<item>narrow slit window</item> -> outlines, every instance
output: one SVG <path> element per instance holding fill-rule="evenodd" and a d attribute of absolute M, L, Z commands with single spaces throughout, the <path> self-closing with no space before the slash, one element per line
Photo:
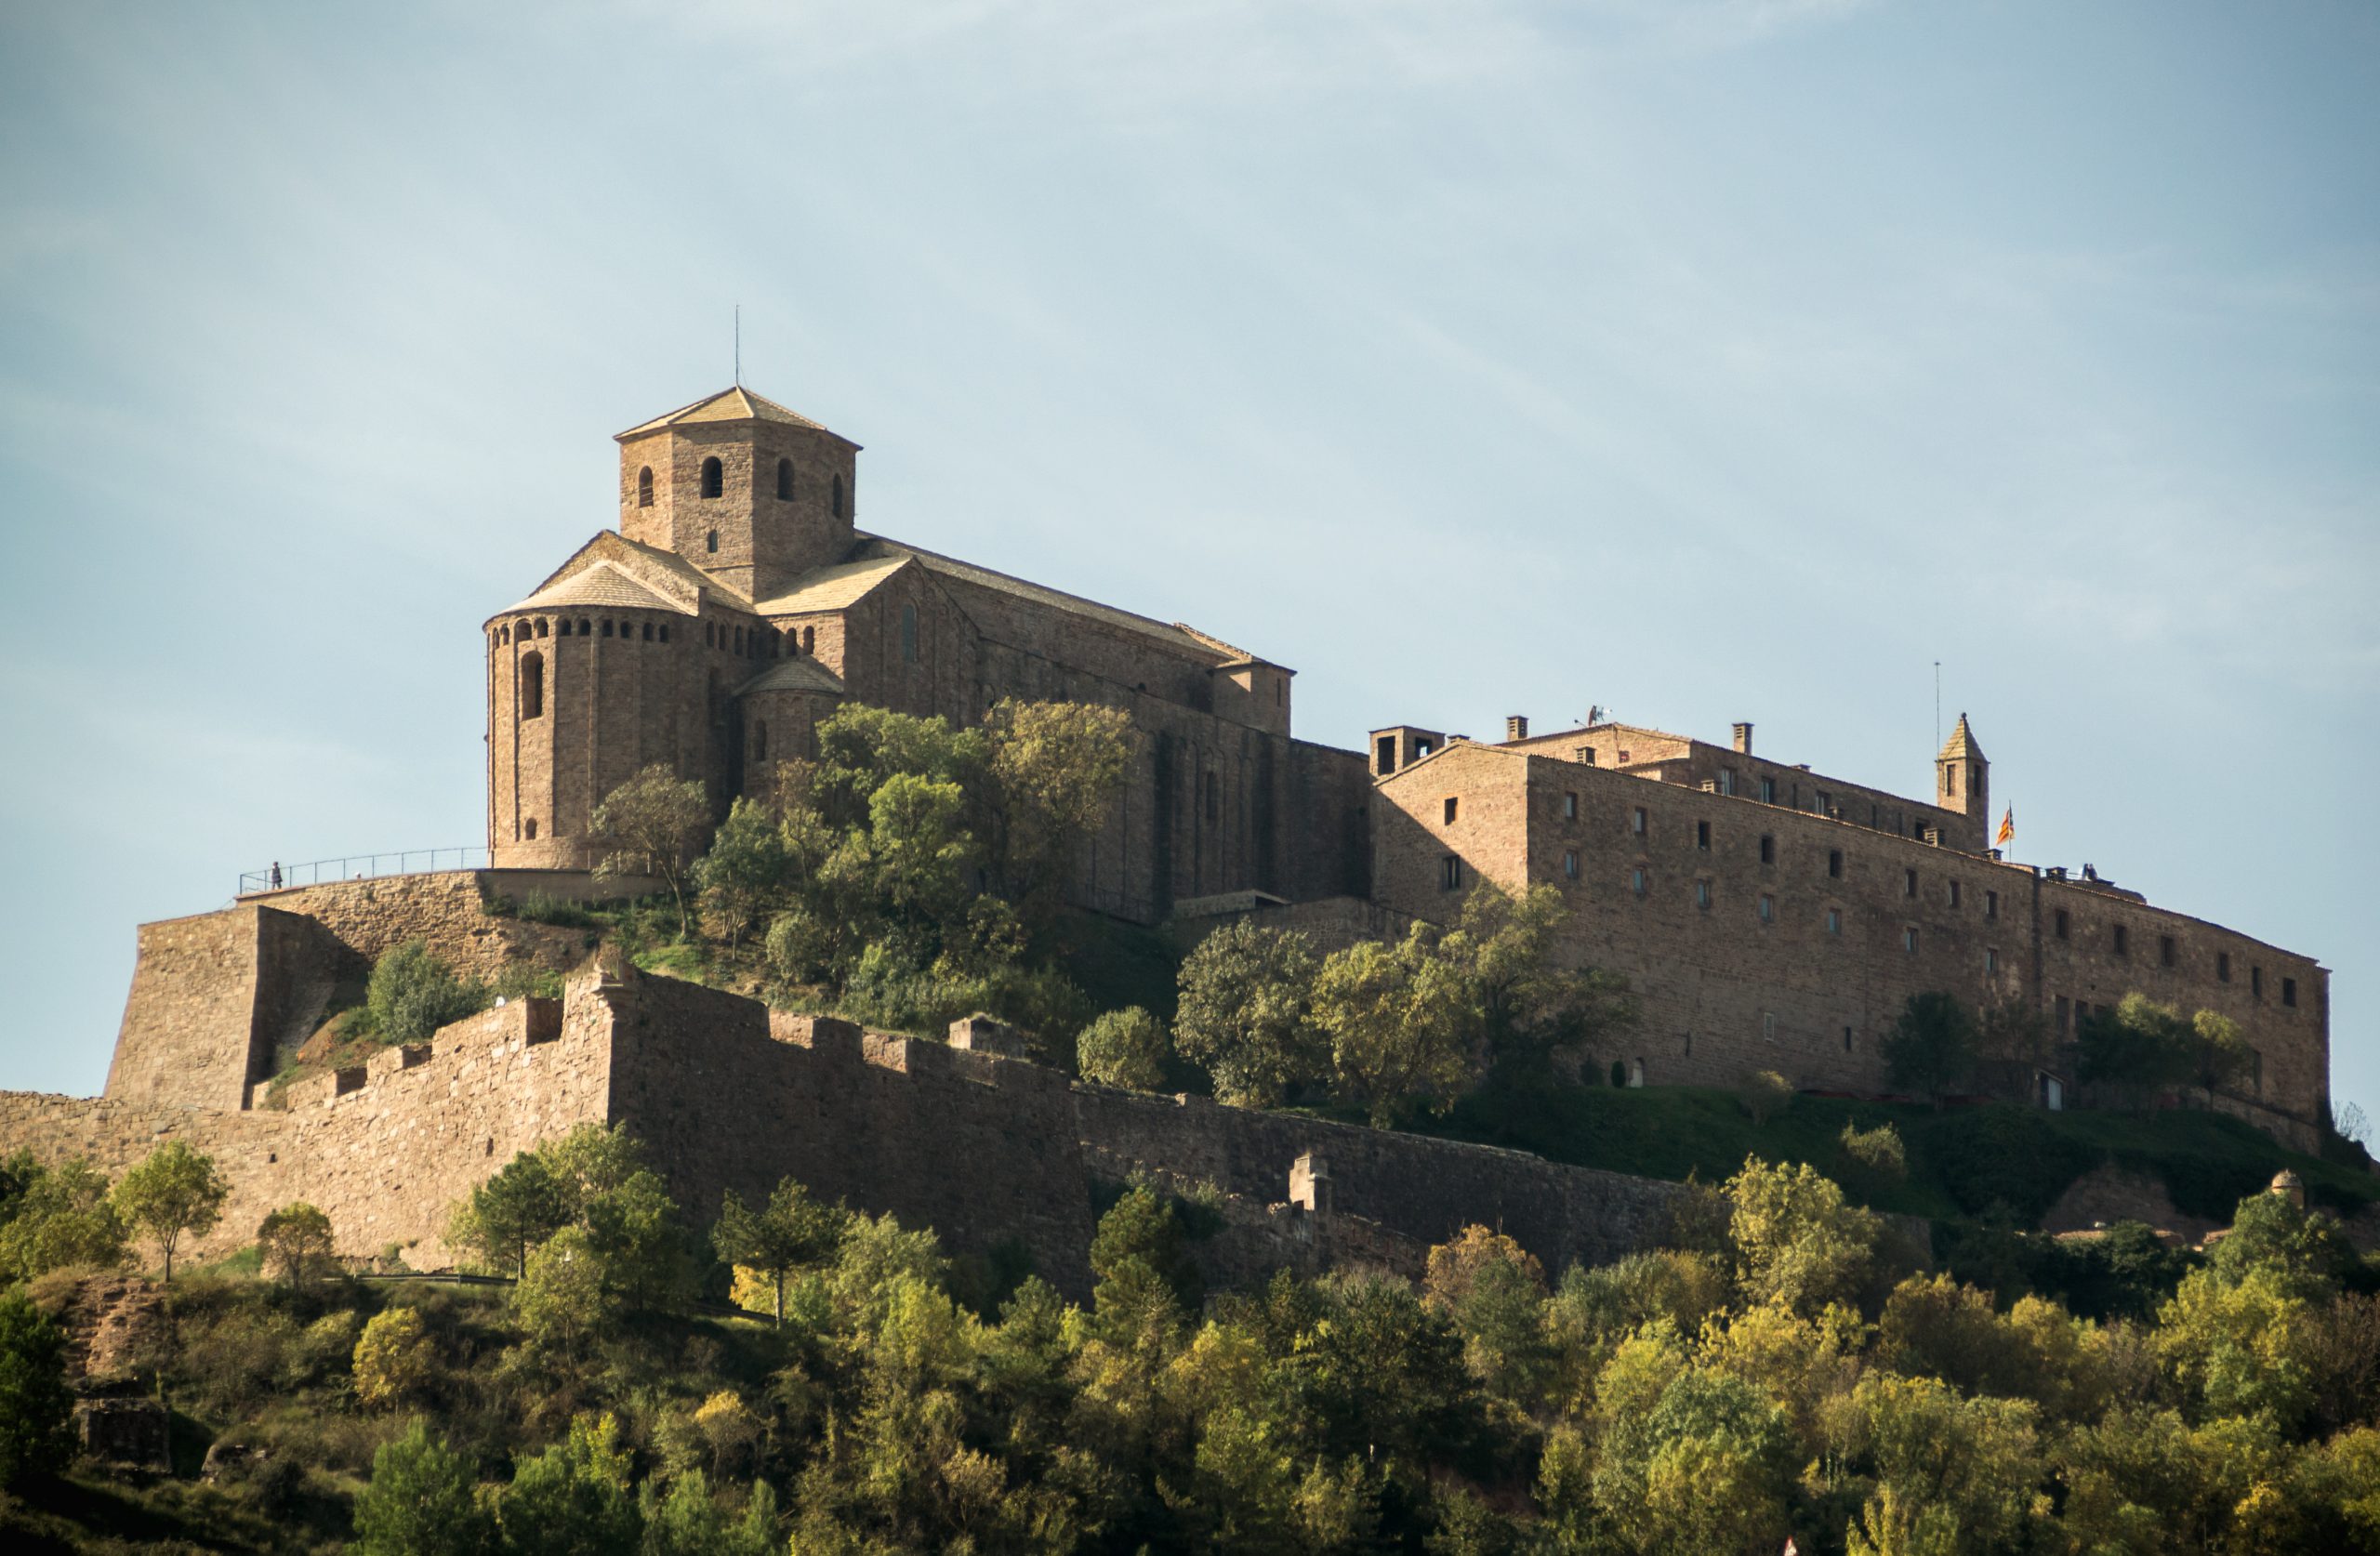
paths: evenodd
<path fill-rule="evenodd" d="M 1459 807 L 1458 798 L 1447 797 L 1443 801 L 1443 824 L 1452 824 L 1457 821 Z"/>
<path fill-rule="evenodd" d="M 1759 858 L 1763 864 L 1774 864 L 1776 857 L 1776 840 L 1773 835 L 1763 835 L 1760 839 Z"/>
<path fill-rule="evenodd" d="M 1461 865 L 1459 856 L 1448 855 L 1441 859 L 1441 890 L 1459 890 L 1461 883 Z"/>
<path fill-rule="evenodd" d="M 1566 877 L 1576 880 L 1580 875 L 1580 857 L 1577 850 L 1565 851 L 1563 861 L 1563 865 Z"/>
<path fill-rule="evenodd" d="M 1697 846 L 1699 851 L 1709 851 L 1712 845 L 1712 834 L 1711 824 L 1707 821 L 1697 821 Z"/>
<path fill-rule="evenodd" d="M 640 469 L 638 480 L 638 507 L 650 508 L 654 503 L 654 478 L 651 467 L 644 467 Z"/>
<path fill-rule="evenodd" d="M 1841 850 L 1829 851 L 1828 873 L 1831 877 L 1841 878 L 1844 873 L 1844 856 Z"/>
<path fill-rule="evenodd" d="M 780 458 L 776 466 L 776 486 L 775 494 L 778 500 L 785 501 L 793 499 L 794 494 L 794 471 L 792 463 L 789 459 Z"/>
<path fill-rule="evenodd" d="M 540 718 L 543 712 L 544 693 L 544 662 L 541 654 L 532 650 L 521 659 L 518 701 L 521 718 L 524 719 Z"/>

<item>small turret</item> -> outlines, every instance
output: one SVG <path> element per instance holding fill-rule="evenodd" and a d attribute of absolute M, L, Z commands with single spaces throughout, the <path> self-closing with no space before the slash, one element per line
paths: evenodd
<path fill-rule="evenodd" d="M 1990 824 L 1989 764 L 1972 732 L 1966 715 L 1963 711 L 1950 738 L 1936 758 L 1937 776 L 1936 805 L 1964 814 L 1971 824 L 1960 846 L 1978 852 L 1984 848 Z"/>

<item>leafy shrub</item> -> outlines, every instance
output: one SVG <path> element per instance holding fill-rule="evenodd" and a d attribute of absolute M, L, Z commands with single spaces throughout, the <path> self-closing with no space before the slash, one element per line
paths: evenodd
<path fill-rule="evenodd" d="M 1076 1042 L 1078 1068 L 1086 1080 L 1142 1091 L 1154 1091 L 1161 1088 L 1170 1045 L 1164 1023 L 1143 1008 L 1133 1007 L 1103 1014 L 1078 1034 Z"/>
<path fill-rule="evenodd" d="M 516 916 L 524 920 L 569 928 L 593 928 L 601 921 L 581 904 L 539 891 L 532 891 L 520 901 L 515 910 Z"/>
<path fill-rule="evenodd" d="M 111 1200 L 109 1180 L 87 1161 L 73 1159 L 48 1169 L 31 1167 L 17 1175 L 20 1185 L 13 1202 L 13 1214 L 0 1229 L 0 1275 L 28 1280 L 53 1270 L 80 1265 L 112 1266 L 122 1261 L 128 1233 Z"/>
<path fill-rule="evenodd" d="M 494 1548 L 494 1530 L 477 1497 L 473 1466 L 430 1435 L 425 1422 L 416 1421 L 402 1439 L 383 1445 L 375 1456 L 371 1483 L 357 1498 L 354 1516 L 355 1549 L 362 1556 L 479 1556 Z"/>
<path fill-rule="evenodd" d="M 410 1306 L 393 1306 L 372 1317 L 354 1346 L 351 1359 L 357 1399 L 367 1407 L 393 1407 L 422 1397 L 439 1372 L 435 1342 L 427 1335 L 421 1312 Z"/>
<path fill-rule="evenodd" d="M 1793 1099 L 1794 1089 L 1782 1075 L 1771 1069 L 1748 1073 L 1738 1084 L 1737 1091 L 1739 1103 L 1756 1126 L 1762 1126 L 1789 1108 Z"/>
<path fill-rule="evenodd" d="M 367 1003 L 376 1033 L 387 1043 L 415 1042 L 428 1037 L 441 1027 L 484 1009 L 492 996 L 484 984 L 461 978 L 448 964 L 430 951 L 424 942 L 414 939 L 385 953 L 375 965 L 368 985 Z"/>
<path fill-rule="evenodd" d="M 2021 1106 L 1991 1105 L 1963 1110 L 1928 1122 L 1923 1132 L 1929 1157 L 1955 1201 L 1970 1214 L 1983 1214 L 1998 1206 L 2023 1221 L 2037 1222 L 2065 1190 L 2097 1163 L 2098 1154 L 2058 1131 L 2043 1114 Z"/>
<path fill-rule="evenodd" d="M 21 1290 L 0 1292 L 0 1487 L 13 1488 L 64 1463 L 72 1448 L 66 1424 L 72 1402 L 64 1378 L 64 1337 L 54 1323 L 39 1311 Z"/>
<path fill-rule="evenodd" d="M 328 1215 L 308 1202 L 297 1202 L 269 1213 L 259 1224 L 257 1236 L 264 1268 L 284 1272 L 293 1287 L 302 1287 L 332 1267 L 333 1230 Z"/>
<path fill-rule="evenodd" d="M 1838 1141 L 1849 1169 L 1846 1175 L 1857 1179 L 1869 1187 L 1901 1182 L 1907 1176 L 1906 1148 L 1897 1131 L 1888 1121 L 1864 1132 L 1846 1121 Z"/>

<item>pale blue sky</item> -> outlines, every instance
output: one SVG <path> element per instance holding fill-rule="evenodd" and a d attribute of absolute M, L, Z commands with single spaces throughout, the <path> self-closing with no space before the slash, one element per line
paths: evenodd
<path fill-rule="evenodd" d="M 1512 711 L 1552 724 L 1599 702 L 1625 718 L 1714 736 L 1750 718 L 1765 753 L 1917 794 L 1930 782 L 1937 658 L 1947 716 L 1969 710 L 2029 861 L 2081 864 L 2333 967 L 2337 1089 L 2380 1114 L 2374 842 L 2361 795 L 2380 748 L 2380 12 L 2366 4 L 1588 3 L 990 0 L 478 6 L 85 4 L 0 8 L 0 469 L 9 495 L 0 594 L 0 839 L 18 878 L 0 904 L 0 1087 L 96 1091 L 120 1013 L 137 921 L 212 908 L 265 861 L 482 841 L 480 624 L 613 517 L 614 431 L 726 383 L 731 306 L 744 305 L 746 381 L 862 442 L 865 525 L 1210 631 L 1297 666 L 1300 732 L 1347 745 L 1393 720 L 1493 734 Z"/>

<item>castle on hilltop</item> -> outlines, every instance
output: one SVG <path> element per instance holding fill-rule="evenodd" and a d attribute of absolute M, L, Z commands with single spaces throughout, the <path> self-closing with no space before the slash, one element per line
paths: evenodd
<path fill-rule="evenodd" d="M 1615 721 L 1539 734 L 1514 716 L 1498 744 L 1393 723 L 1351 752 L 1293 737 L 1290 669 L 1210 637 L 858 529 L 856 443 L 740 386 L 620 433 L 619 521 L 485 626 L 489 867 L 258 890 L 216 912 L 141 926 L 134 980 L 102 1098 L 0 1093 L 0 1147 L 121 1167 L 172 1135 L 219 1156 L 236 1194 L 216 1241 L 236 1246 L 264 1210 L 302 1196 L 330 1213 L 345 1253 L 403 1246 L 416 1265 L 440 1260 L 446 1207 L 519 1152 L 588 1121 L 632 1127 L 689 1208 L 705 1215 L 726 1188 L 758 1199 L 785 1173 L 983 1252 L 1018 1241 L 1064 1289 L 1086 1286 L 1093 1180 L 1136 1174 L 1221 1190 L 1227 1233 L 1206 1252 L 1224 1279 L 1354 1259 L 1406 1270 L 1468 1222 L 1501 1225 L 1552 1265 L 1626 1252 L 1658 1227 L 1670 1186 L 1487 1148 L 1074 1083 L 963 1022 L 947 1045 L 889 1037 L 590 958 L 591 935 L 490 910 L 533 893 L 593 896 L 591 814 L 611 790 L 653 763 L 704 785 L 719 815 L 781 759 L 811 754 L 818 723 L 849 702 L 976 724 L 1002 697 L 1092 702 L 1126 710 L 1141 738 L 1128 783 L 1105 826 L 1080 841 L 1070 891 L 1080 907 L 1191 934 L 1240 916 L 1306 930 L 1327 945 L 1451 916 L 1474 885 L 1555 888 L 1570 906 L 1560 955 L 1629 979 L 1642 1019 L 1595 1066 L 1621 1084 L 1723 1083 L 1774 1070 L 1800 1088 L 1880 1095 L 1888 1086 L 1880 1043 L 1912 994 L 2033 1011 L 2048 1037 L 2036 1052 L 1996 1055 L 1991 1089 L 2049 1108 L 2085 1099 L 2069 1057 L 2078 1021 L 2132 992 L 2235 1019 L 2254 1048 L 2248 1075 L 2207 1101 L 2309 1151 L 2328 1110 L 2328 973 L 2310 958 L 2149 903 L 2096 875 L 2015 864 L 1990 848 L 1990 767 L 1965 716 L 1936 758 L 1931 798 L 1906 798 L 1755 755 L 1750 722 L 1723 745 Z M 522 1000 L 289 1083 L 284 1068 L 386 950 L 415 940 L 483 979 L 524 964 L 570 974 L 562 1000 Z"/>
<path fill-rule="evenodd" d="M 1754 755 L 1751 722 L 1724 745 L 1609 721 L 1540 735 L 1515 716 L 1497 745 L 1402 724 L 1376 729 L 1360 753 L 1294 738 L 1290 669 L 1187 626 L 1139 615 L 858 529 L 858 444 L 739 386 L 619 433 L 619 529 L 598 534 L 519 603 L 488 620 L 488 826 L 498 866 L 586 868 L 591 811 L 610 790 L 652 762 L 705 783 L 720 813 L 779 758 L 809 754 L 816 723 L 847 701 L 974 724 L 1003 696 L 1093 702 L 1125 709 L 1146 738 L 1115 816 L 1079 855 L 1073 894 L 1081 905 L 1145 923 L 1250 912 L 1343 937 L 1396 916 L 1441 921 L 1474 883 L 1556 886 L 1572 904 L 1569 955 L 1630 977 L 1645 1012 L 1640 1035 L 1612 1059 L 1627 1083 L 1733 1082 L 1748 1070 L 1778 1070 L 1801 1086 L 1877 1093 L 1886 1088 L 1878 1046 L 1911 994 L 1940 990 L 1979 1006 L 2012 1001 L 2040 1012 L 2054 1041 L 1996 1084 L 2056 1107 L 2077 1082 L 2060 1050 L 2083 1015 L 2133 991 L 2238 1020 L 2256 1051 L 2248 1078 L 2225 1104 L 2282 1131 L 2319 1123 L 2327 1110 L 2328 973 L 2314 960 L 2167 909 L 2095 876 L 2011 864 L 1989 848 L 1990 767 L 1965 715 L 1935 759 L 1932 796 L 1911 798 Z"/>

